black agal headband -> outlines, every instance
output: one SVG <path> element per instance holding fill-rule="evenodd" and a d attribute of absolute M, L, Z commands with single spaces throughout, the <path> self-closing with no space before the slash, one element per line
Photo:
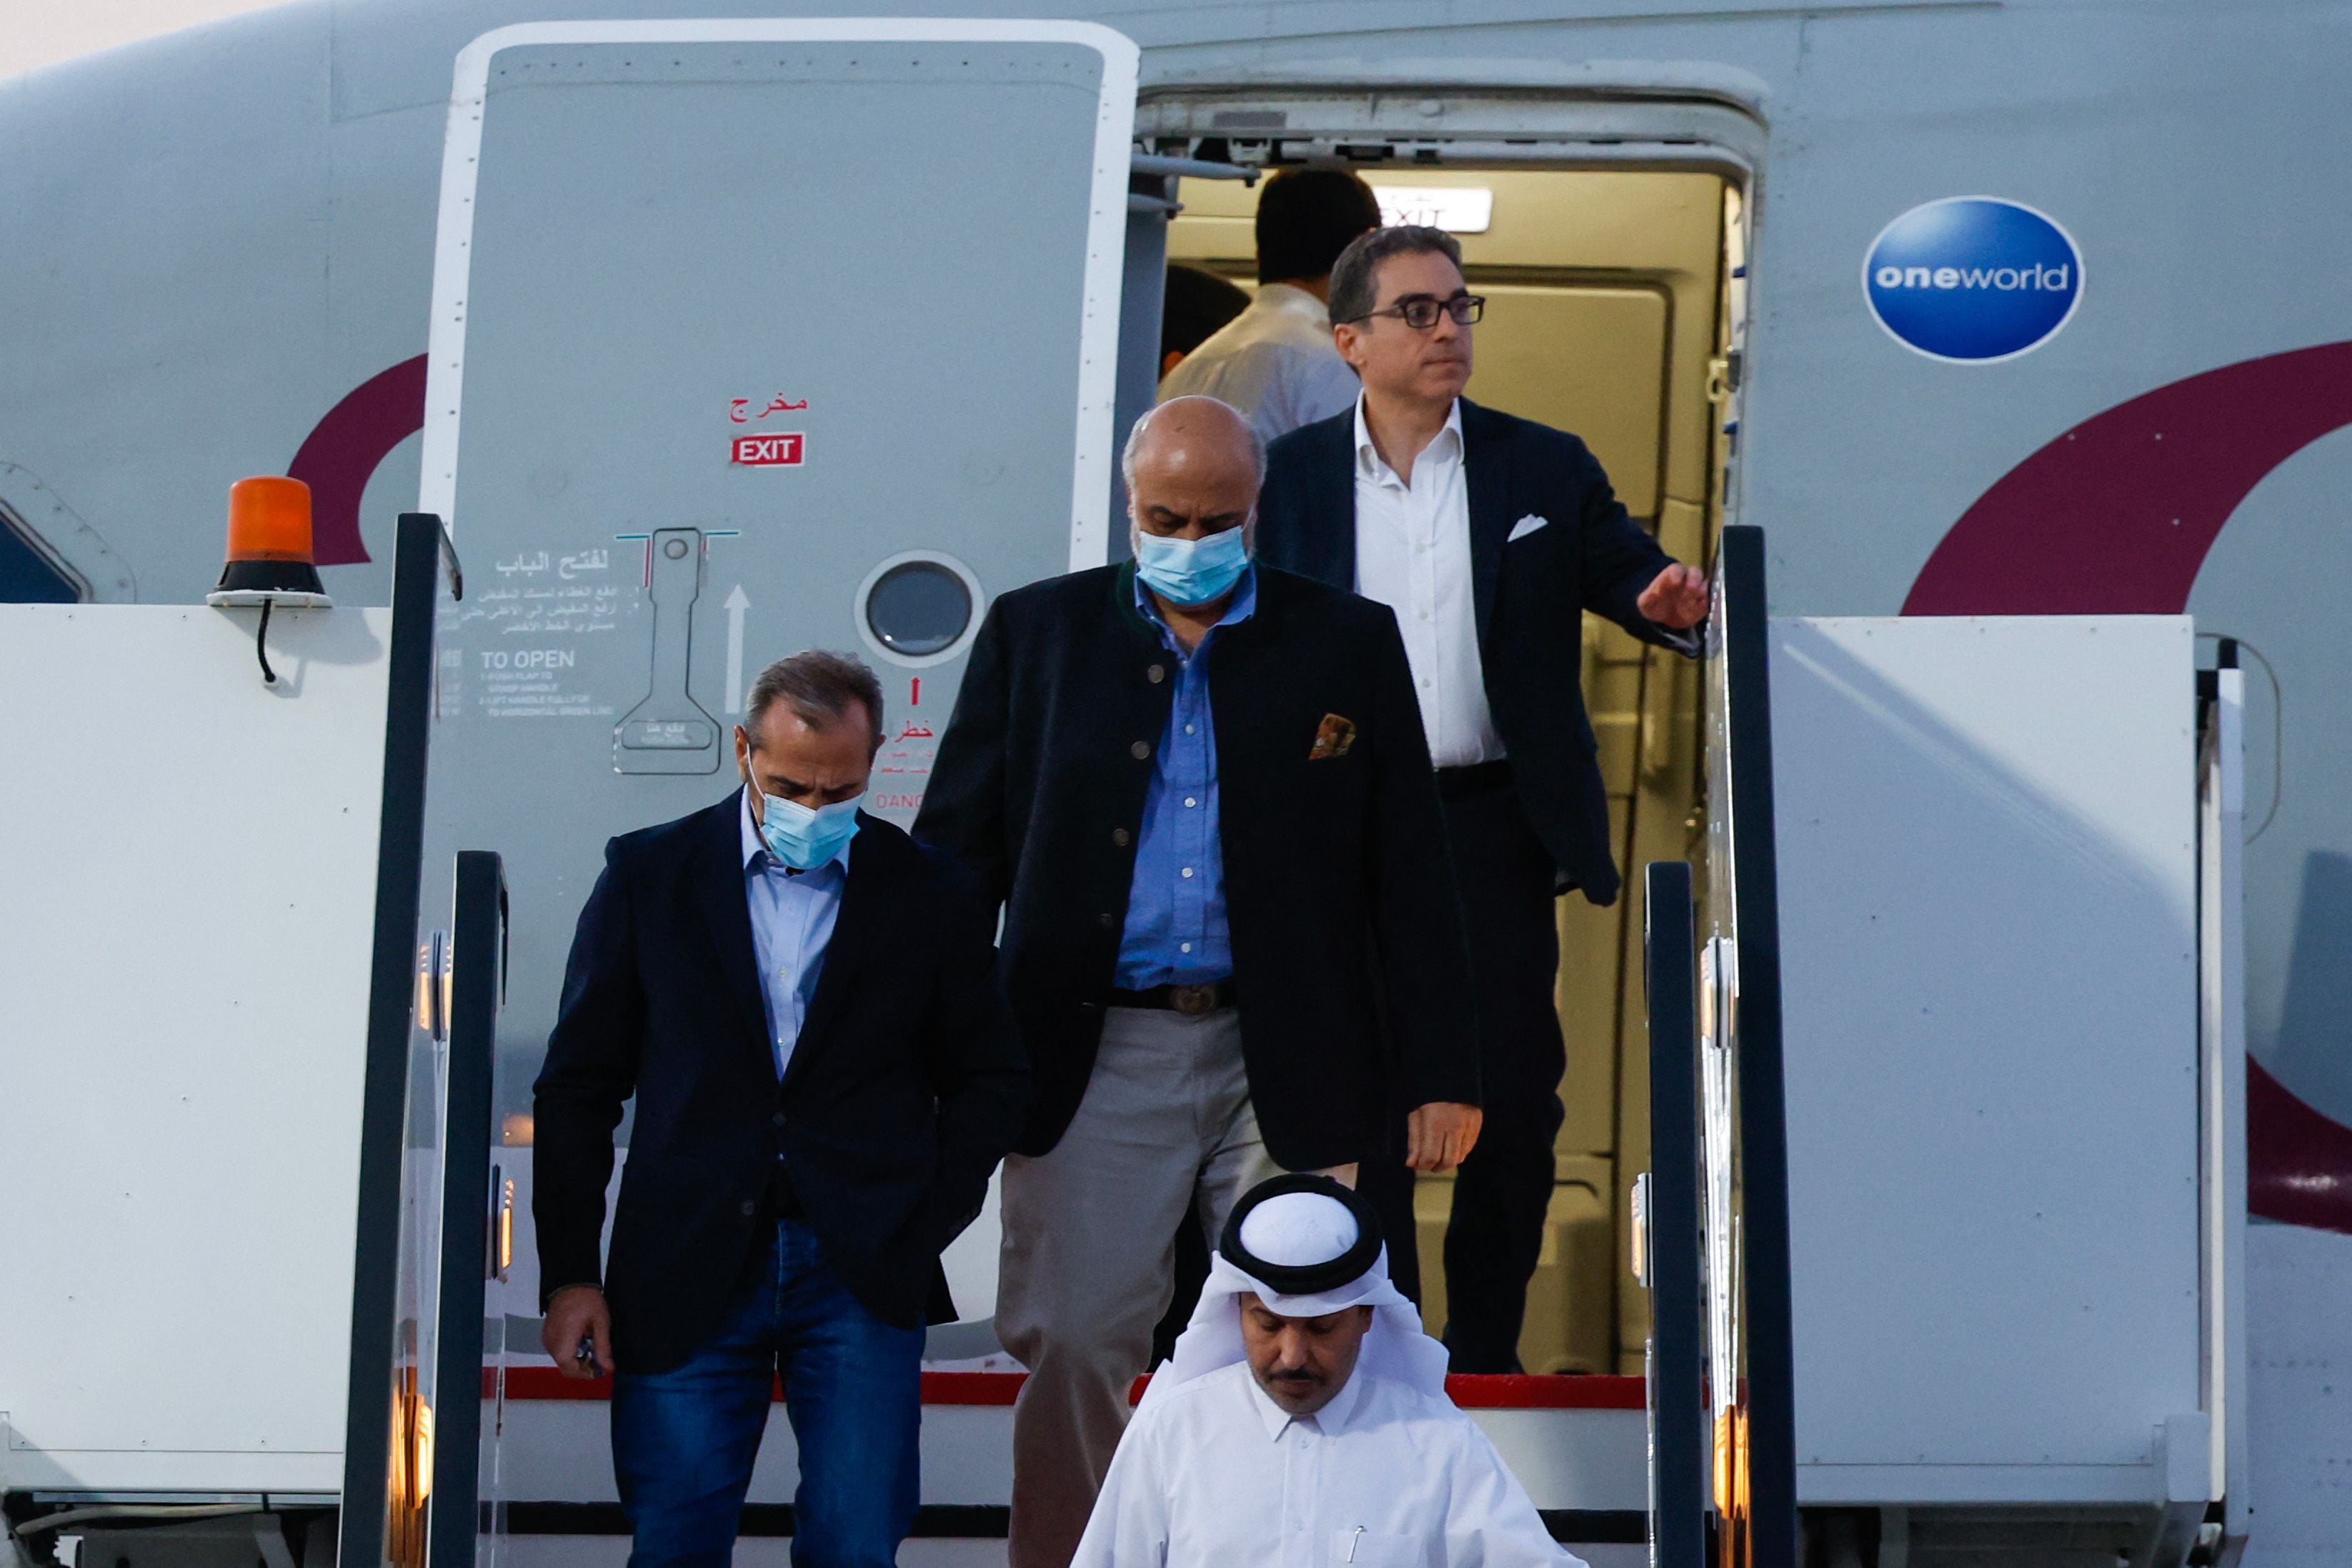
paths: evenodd
<path fill-rule="evenodd" d="M 1367 1198 L 1327 1176 L 1294 1174 L 1275 1177 L 1253 1188 L 1234 1205 L 1224 1226 L 1217 1250 L 1233 1265 L 1282 1296 L 1316 1295 L 1354 1282 L 1373 1267 L 1382 1244 L 1377 1216 Z M 1294 1194 L 1313 1194 L 1340 1202 L 1357 1219 L 1358 1238 L 1345 1252 L 1328 1261 L 1301 1265 L 1279 1265 L 1257 1258 L 1249 1252 L 1241 1240 L 1244 1221 L 1259 1205 L 1271 1198 Z"/>

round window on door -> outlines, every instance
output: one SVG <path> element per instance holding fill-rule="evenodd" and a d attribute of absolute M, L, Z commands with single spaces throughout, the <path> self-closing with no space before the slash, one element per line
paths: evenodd
<path fill-rule="evenodd" d="M 859 632 L 877 656 L 902 666 L 923 667 L 942 663 L 962 653 L 976 634 L 983 599 L 976 576 L 963 563 L 940 553 L 918 550 L 895 555 L 875 565 L 859 587 L 855 618 Z"/>

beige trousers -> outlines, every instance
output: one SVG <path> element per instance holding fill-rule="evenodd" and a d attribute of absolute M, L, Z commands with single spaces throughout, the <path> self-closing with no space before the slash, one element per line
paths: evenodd
<path fill-rule="evenodd" d="M 1253 1186 L 1280 1172 L 1267 1156 L 1248 1097 L 1236 1009 L 1201 1014 L 1114 1008 L 1108 1010 L 1093 1073 L 1073 1123 L 1053 1150 L 1040 1158 L 1008 1157 L 1002 1183 L 1003 1241 L 995 1326 L 1003 1346 L 1030 1370 L 1013 1414 L 1013 1481 L 1008 1547 L 1011 1568 L 1067 1568 L 1129 1416 L 1129 1388 L 1148 1367 L 1152 1331 L 1172 1298 L 1173 1234 L 1187 1210 L 1197 1216 L 1213 1247 L 1234 1202 Z M 1353 1166 L 1331 1173 L 1352 1185 Z"/>

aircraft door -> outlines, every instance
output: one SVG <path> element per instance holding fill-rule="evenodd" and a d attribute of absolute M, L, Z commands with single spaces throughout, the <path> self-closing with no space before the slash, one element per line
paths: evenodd
<path fill-rule="evenodd" d="M 749 683 L 770 660 L 810 646 L 856 653 L 883 677 L 885 737 L 866 810 L 902 827 L 915 820 L 972 637 L 995 595 L 1108 558 L 1116 475 L 1114 421 L 1137 54 L 1129 39 L 1093 25 L 1019 22 L 733 20 L 529 24 L 486 35 L 460 56 L 444 168 L 421 507 L 448 519 L 467 591 L 441 607 L 422 908 L 446 911 L 458 852 L 498 853 L 511 909 L 489 1150 L 515 1228 L 509 1266 L 488 1284 L 483 1310 L 517 1381 L 484 1430 L 508 1448 L 499 1501 L 610 1495 L 607 1460 L 513 1452 L 532 1433 L 531 1380 L 553 1375 L 537 1345 L 538 1278 L 528 1223 L 531 1098 L 575 922 L 611 837 L 713 805 L 738 786 L 731 737 Z M 951 1252 L 950 1279 L 967 1318 L 992 1308 L 992 1247 Z"/>

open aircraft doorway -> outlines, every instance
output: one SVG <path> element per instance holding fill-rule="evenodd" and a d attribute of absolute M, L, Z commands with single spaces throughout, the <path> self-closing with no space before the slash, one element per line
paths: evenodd
<path fill-rule="evenodd" d="M 1139 146 L 1160 158 L 1220 165 L 1167 183 L 1166 260 L 1255 288 L 1254 219 L 1263 174 L 1291 167 L 1351 168 L 1375 189 L 1384 221 L 1444 227 L 1462 246 L 1465 279 L 1487 300 L 1469 399 L 1581 435 L 1632 513 L 1675 559 L 1718 565 L 1723 528 L 1737 519 L 1738 392 L 1747 318 L 1749 231 L 1764 152 L 1758 122 L 1718 103 L 1487 98 L 1474 92 L 1366 93 L 1150 93 L 1139 115 Z M 1647 1269 L 1649 1227 L 1672 1223 L 1634 1194 L 1652 1164 L 1651 1007 L 1643 982 L 1648 863 L 1685 862 L 1696 870 L 1701 934 L 1727 938 L 1738 894 L 1727 821 L 1732 772 L 1726 607 L 1719 603 L 1707 667 L 1648 646 L 1596 616 L 1585 616 L 1581 680 L 1610 800 L 1613 852 L 1626 884 L 1612 907 L 1571 894 L 1558 902 L 1561 960 L 1554 996 L 1568 1049 L 1552 1198 L 1518 1349 L 1520 1364 L 1543 1381 L 1490 1397 L 1571 1410 L 1530 1481 L 1544 1506 L 1568 1510 L 1546 1487 L 1597 1448 L 1598 1410 L 1645 1373 L 1661 1282 Z M 1719 1071 L 1697 1090 L 1713 1134 L 1697 1155 L 1715 1176 L 1706 1207 L 1715 1385 L 1743 1391 L 1720 1406 L 1693 1497 L 1652 1495 L 1653 1535 L 1668 1563 L 1696 1549 L 1696 1535 L 1660 1528 L 1665 1509 L 1714 1511 L 1713 1547 L 1724 1562 L 1777 1563 L 1795 1546 L 1783 1328 L 1765 1327 L 1764 1369 L 1749 1378 L 1748 1245 L 1741 1212 L 1743 1086 L 1736 1071 Z M 1445 1321 L 1444 1247 L 1454 1183 L 1423 1176 L 1414 1195 L 1422 1307 L 1433 1333 Z M 1739 1056 L 1728 1016 L 1739 1008 L 1729 942 L 1708 942 L 1722 994 L 1702 1000 L 1702 1029 L 1723 1014 L 1717 1067 Z M 1759 640 L 1765 614 L 1759 552 L 1754 553 L 1737 613 Z M 1759 726 L 1766 703 L 1759 639 L 1742 675 Z M 1605 1553 L 1622 1535 L 1597 1531 L 1578 1549 Z M 1130 225 L 1129 287 L 1139 274 Z"/>
<path fill-rule="evenodd" d="M 1721 367 L 1728 361 L 1726 225 L 1738 220 L 1738 187 L 1720 173 L 1461 167 L 1449 163 L 1397 169 L 1381 162 L 1360 169 L 1392 217 L 1455 227 L 1468 283 L 1486 298 L 1471 400 L 1580 434 L 1594 451 L 1629 511 L 1679 560 L 1710 561 L 1722 519 L 1727 448 Z M 1646 1051 L 1638 967 L 1642 895 L 1631 883 L 1613 906 L 1599 907 L 1574 894 L 1559 901 L 1562 950 L 1557 1000 L 1569 1052 L 1554 1200 L 1519 1358 L 1529 1374 L 1638 1374 L 1647 1312 L 1628 1270 L 1628 1194 L 1646 1162 Z M 1688 661 L 1643 644 L 1599 617 L 1584 617 L 1584 691 L 1600 747 L 1620 866 L 1705 856 L 1698 669 Z M 1169 235 L 1169 258 L 1254 287 L 1252 227 L 1257 188 L 1198 178 L 1184 180 Z M 1417 1195 L 1423 1310 L 1433 1323 L 1445 1320 L 1443 1256 L 1452 1178 L 1424 1179 Z"/>

